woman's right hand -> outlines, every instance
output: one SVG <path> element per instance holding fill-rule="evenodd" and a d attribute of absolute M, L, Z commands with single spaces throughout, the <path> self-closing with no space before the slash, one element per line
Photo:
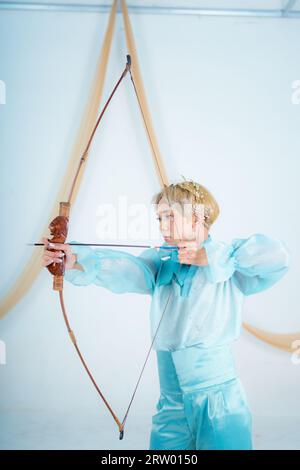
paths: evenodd
<path fill-rule="evenodd" d="M 72 253 L 70 245 L 66 244 L 59 244 L 55 243 L 55 251 L 49 251 L 54 248 L 50 246 L 50 242 L 46 237 L 42 237 L 42 241 L 44 244 L 44 250 L 42 258 L 42 267 L 46 267 L 53 263 L 61 263 L 65 258 L 65 269 L 72 269 L 76 263 L 76 255 Z"/>

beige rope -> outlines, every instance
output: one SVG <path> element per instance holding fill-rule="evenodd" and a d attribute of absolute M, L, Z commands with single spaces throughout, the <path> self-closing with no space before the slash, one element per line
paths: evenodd
<path fill-rule="evenodd" d="M 300 332 L 283 334 L 278 333 L 274 333 L 267 331 L 254 327 L 249 324 L 244 322 L 243 326 L 248 332 L 252 334 L 259 339 L 277 348 L 284 350 L 288 352 L 295 352 L 296 346 L 293 347 L 293 342 L 300 339 Z M 299 345 L 298 348 L 299 350 Z"/>
<path fill-rule="evenodd" d="M 155 167 L 161 186 L 168 185 L 168 180 L 161 156 L 154 130 L 143 84 L 134 40 L 133 33 L 128 13 L 126 2 L 125 0 L 121 0 L 121 4 L 124 23 L 127 48 L 132 60 L 132 65 L 131 69 L 136 87 L 142 116 L 151 149 Z"/>
<path fill-rule="evenodd" d="M 84 114 L 73 147 L 69 161 L 52 209 L 50 213 L 47 217 L 47 223 L 42 232 L 41 237 L 48 236 L 49 232 L 48 226 L 50 221 L 58 214 L 59 202 L 66 200 L 68 194 L 70 182 L 72 181 L 80 159 L 97 118 L 99 108 L 103 90 L 105 77 L 114 28 L 118 1 L 114 0 L 110 14 L 107 28 L 100 56 L 98 61 L 94 78 Z M 9 291 L 1 301 L 0 306 L 0 318 L 4 317 L 23 297 L 28 291 L 42 269 L 41 262 L 41 253 L 39 249 L 33 251 L 29 260 L 18 278 Z M 73 193 L 71 204 L 76 199 L 83 173 L 83 170 L 78 178 L 77 185 Z"/>

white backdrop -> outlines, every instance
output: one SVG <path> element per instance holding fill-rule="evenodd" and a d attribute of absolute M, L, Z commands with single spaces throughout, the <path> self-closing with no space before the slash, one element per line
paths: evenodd
<path fill-rule="evenodd" d="M 131 15 L 143 78 L 161 150 L 171 182 L 176 182 L 182 174 L 204 184 L 216 196 L 222 211 L 212 230 L 212 237 L 229 242 L 234 238 L 263 233 L 283 239 L 291 252 L 291 269 L 282 281 L 265 292 L 245 299 L 244 319 L 253 325 L 276 332 L 299 331 L 298 293 L 299 265 L 298 235 L 300 103 L 293 98 L 293 86 L 300 77 L 299 62 L 300 20 L 182 16 Z M 37 240 L 45 223 L 80 121 L 100 50 L 108 18 L 107 14 L 2 11 L 0 15 L 0 78 L 6 84 L 6 104 L 1 105 L 1 170 L 0 181 L 2 222 L 1 241 L 3 253 L 0 266 L 2 296 L 6 292 L 29 257 L 31 248 L 24 244 Z M 0 365 L 1 391 L 0 448 L 54 449 L 58 448 L 147 449 L 151 422 L 159 392 L 155 352 L 151 355 L 128 419 L 123 441 L 119 441 L 116 426 L 85 374 L 67 335 L 50 275 L 44 270 L 29 293 L 1 322 L 0 339 L 6 344 L 6 364 Z M 112 201 L 117 204 L 120 196 L 128 199 L 128 203 L 150 204 L 151 195 L 159 189 L 150 151 L 129 76 L 123 82 L 112 102 L 98 131 L 80 192 L 72 213 L 69 240 L 104 242 L 97 237 L 100 205 Z M 150 343 L 149 318 L 150 296 L 128 294 L 117 295 L 96 286 L 80 288 L 65 284 L 67 308 L 80 345 L 102 390 L 120 417 L 124 415 Z M 236 360 L 254 416 L 254 439 L 256 448 L 300 448 L 300 366 L 292 363 L 290 354 L 274 349 L 244 332 L 234 347 Z M 125 64 L 126 49 L 122 16 L 118 17 L 103 100 L 108 97 Z M 138 239 L 121 238 L 119 242 L 152 242 L 144 232 Z"/>

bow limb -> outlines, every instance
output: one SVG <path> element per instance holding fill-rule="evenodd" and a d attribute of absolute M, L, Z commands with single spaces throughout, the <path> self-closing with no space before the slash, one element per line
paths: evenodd
<path fill-rule="evenodd" d="M 71 339 L 79 357 L 95 388 L 110 412 L 119 429 L 119 439 L 123 439 L 125 424 L 128 414 L 130 408 L 149 356 L 160 326 L 168 305 L 172 290 L 170 293 L 153 339 L 137 383 L 135 388 L 124 418 L 121 423 L 99 388 L 90 371 L 83 357 L 79 348 L 74 334 L 70 326 L 64 303 L 63 292 L 63 278 L 65 267 L 65 259 L 63 262 L 57 264 L 53 263 L 48 266 L 48 270 L 54 275 L 53 285 L 53 289 L 59 291 L 60 303 L 65 323 Z M 60 214 L 51 223 L 49 227 L 53 237 L 50 241 L 54 243 L 65 243 L 68 231 L 68 227 L 70 208 L 76 183 L 82 166 L 86 161 L 91 144 L 97 128 L 109 103 L 122 80 L 129 71 L 139 105 L 142 111 L 141 104 L 131 71 L 131 60 L 130 55 L 127 55 L 127 61 L 126 66 L 119 80 L 115 86 L 100 115 L 93 130 L 89 140 L 81 158 L 80 159 L 76 173 L 72 183 L 69 195 L 67 202 L 60 202 Z M 153 147 L 150 133 L 143 112 L 142 115 L 150 141 Z"/>
<path fill-rule="evenodd" d="M 63 289 L 63 277 L 65 270 L 65 259 L 63 262 L 58 264 L 52 263 L 48 268 L 50 272 L 54 275 L 53 282 L 53 289 L 59 292 L 60 303 L 63 316 L 69 335 L 79 357 L 86 371 L 98 393 L 108 409 L 117 425 L 120 433 L 120 440 L 123 436 L 123 429 L 124 427 L 112 409 L 96 382 L 91 372 L 90 371 L 77 343 L 75 335 L 70 325 L 64 302 Z M 51 242 L 64 243 L 67 236 L 68 230 L 69 215 L 70 209 L 70 204 L 62 202 L 60 204 L 60 211 L 59 216 L 54 219 L 49 226 L 52 237 Z"/>
<path fill-rule="evenodd" d="M 110 412 L 119 429 L 120 435 L 123 434 L 123 429 L 124 427 L 112 409 L 96 382 L 85 361 L 77 343 L 77 341 L 73 331 L 71 328 L 64 304 L 63 290 L 59 290 L 60 303 L 63 314 L 64 319 L 69 335 L 78 355 L 83 365 L 93 384 L 106 406 Z"/>
<path fill-rule="evenodd" d="M 86 161 L 91 144 L 97 128 L 114 94 L 125 76 L 130 69 L 131 65 L 131 60 L 130 55 L 127 55 L 127 62 L 124 70 L 108 99 L 95 125 L 82 156 L 81 156 L 76 173 L 71 185 L 68 200 L 60 203 L 59 216 L 52 220 L 49 226 L 51 232 L 52 238 L 50 241 L 54 243 L 65 243 L 66 237 L 67 239 L 69 218 L 73 195 L 80 172 L 82 166 Z M 79 357 L 95 388 L 111 414 L 117 425 L 120 433 L 119 438 L 122 439 L 124 434 L 124 426 L 113 411 L 111 407 L 98 386 L 89 369 L 86 362 L 83 357 L 77 343 L 76 338 L 70 326 L 64 303 L 63 290 L 63 278 L 65 270 L 65 258 L 62 263 L 53 263 L 47 267 L 53 276 L 53 289 L 59 292 L 60 303 L 65 323 L 72 341 Z M 49 251 L 56 251 L 53 249 Z"/>

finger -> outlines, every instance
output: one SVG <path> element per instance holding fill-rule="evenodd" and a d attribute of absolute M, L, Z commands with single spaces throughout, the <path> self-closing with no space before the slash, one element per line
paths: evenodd
<path fill-rule="evenodd" d="M 189 247 L 182 247 L 178 249 L 179 253 L 183 254 L 187 253 L 187 252 L 189 249 Z"/>
<path fill-rule="evenodd" d="M 191 240 L 187 242 L 186 242 L 184 246 L 180 246 L 179 249 L 179 251 L 182 251 L 183 253 L 196 251 L 199 247 L 198 247 L 196 239 L 192 240 Z"/>
<path fill-rule="evenodd" d="M 184 261 L 186 261 L 190 259 L 191 257 L 192 259 L 192 257 L 185 254 L 184 255 L 180 255 L 178 256 L 179 260 Z"/>
<path fill-rule="evenodd" d="M 48 255 L 43 256 L 43 259 L 46 260 L 52 260 L 50 261 L 55 262 L 64 261 L 61 258 L 53 256 L 54 253 L 53 252 L 50 256 Z"/>
<path fill-rule="evenodd" d="M 56 263 L 61 263 L 64 261 L 60 259 L 56 259 L 48 258 L 47 259 L 43 259 L 42 264 L 42 266 L 47 266 L 55 262 Z"/>
<path fill-rule="evenodd" d="M 191 246 L 196 242 L 193 240 L 185 240 L 178 242 L 177 245 L 179 248 L 186 248 Z"/>
<path fill-rule="evenodd" d="M 56 260 L 55 263 L 54 262 L 50 261 L 48 262 L 42 263 L 42 266 L 45 267 L 50 266 L 48 265 L 55 264 L 57 263 L 58 264 L 59 264 Z"/>
<path fill-rule="evenodd" d="M 51 257 L 61 257 L 65 256 L 65 253 L 60 251 L 54 252 L 48 251 L 50 250 L 46 250 L 45 249 L 44 254 Z"/>
<path fill-rule="evenodd" d="M 184 258 L 189 259 L 190 259 L 195 257 L 197 253 L 197 251 L 189 251 L 191 252 L 179 253 L 178 256 L 183 259 L 186 259 Z"/>
<path fill-rule="evenodd" d="M 179 249 L 179 253 L 185 255 L 192 255 L 196 253 L 197 249 L 196 247 L 189 247 L 187 248 L 181 248 Z"/>
<path fill-rule="evenodd" d="M 50 241 L 49 246 L 51 248 L 53 248 L 57 250 L 61 250 L 66 251 L 70 250 L 70 245 L 66 244 L 51 243 Z"/>
<path fill-rule="evenodd" d="M 42 243 L 43 243 L 45 248 L 49 246 L 49 242 L 47 238 L 45 237 L 42 238 Z"/>
<path fill-rule="evenodd" d="M 181 258 L 178 260 L 182 263 L 190 264 L 191 262 L 194 258 L 190 257 L 192 258 L 190 258 L 184 257 L 186 258 Z"/>

